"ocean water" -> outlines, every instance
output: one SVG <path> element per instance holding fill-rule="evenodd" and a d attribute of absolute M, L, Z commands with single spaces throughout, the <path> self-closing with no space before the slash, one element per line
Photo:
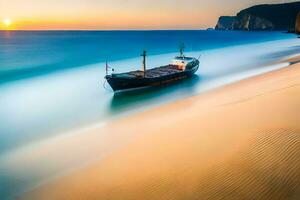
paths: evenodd
<path fill-rule="evenodd" d="M 150 55 L 155 55 L 174 52 L 178 50 L 179 43 L 185 42 L 187 51 L 196 51 L 246 43 L 287 38 L 291 36 L 279 32 L 271 34 L 267 32 L 256 33 L 238 32 L 202 31 L 42 31 L 38 32 L 26 31 L 0 31 L 0 82 L 46 73 L 56 70 L 75 67 L 102 62 L 106 60 L 114 61 L 138 56 L 143 50 L 147 50 Z"/>
<path fill-rule="evenodd" d="M 74 155 L 67 155 L 72 162 L 64 164 L 52 157 L 35 158 L 34 162 L 26 164 L 26 154 L 30 157 L 30 153 L 24 151 L 28 147 L 35 146 L 34 152 L 43 150 L 43 144 L 53 139 L 72 135 L 74 130 L 79 130 L 102 125 L 108 121 L 201 93 L 214 88 L 255 75 L 288 66 L 290 63 L 279 63 L 275 62 L 288 56 L 300 53 L 299 41 L 294 35 L 277 32 L 199 31 L 73 31 L 13 32 L 0 32 L 0 196 L 4 199 L 10 199 L 74 167 L 88 161 L 82 158 L 78 158 Z M 197 57 L 201 55 L 199 72 L 191 79 L 168 86 L 125 93 L 114 94 L 104 80 L 105 70 L 105 61 L 109 59 L 109 63 L 118 72 L 137 69 L 141 64 L 140 54 L 143 49 L 147 50 L 149 55 L 147 62 L 149 67 L 155 67 L 168 63 L 177 53 L 178 46 L 183 41 L 186 46 L 186 54 Z M 45 168 L 45 160 L 52 164 Z"/>

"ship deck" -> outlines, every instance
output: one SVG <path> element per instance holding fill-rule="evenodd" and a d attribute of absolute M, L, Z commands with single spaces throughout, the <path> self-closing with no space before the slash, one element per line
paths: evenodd
<path fill-rule="evenodd" d="M 182 70 L 177 68 L 179 67 L 175 65 L 165 65 L 167 66 L 163 66 L 151 69 L 146 70 L 145 77 L 146 78 L 153 78 L 165 76 L 177 73 L 182 71 Z M 144 78 L 144 72 L 139 70 L 135 71 L 127 72 L 126 73 L 114 74 L 115 77 L 124 78 Z"/>

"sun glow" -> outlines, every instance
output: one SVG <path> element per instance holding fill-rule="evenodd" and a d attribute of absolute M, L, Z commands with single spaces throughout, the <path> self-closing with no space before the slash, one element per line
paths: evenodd
<path fill-rule="evenodd" d="M 12 22 L 9 18 L 5 18 L 4 20 L 3 18 L 3 23 L 5 27 L 9 27 L 12 23 Z"/>

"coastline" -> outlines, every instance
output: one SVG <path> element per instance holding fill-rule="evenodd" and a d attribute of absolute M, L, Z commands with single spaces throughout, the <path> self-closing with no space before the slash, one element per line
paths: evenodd
<path fill-rule="evenodd" d="M 252 1 L 228 2 L 224 5 L 220 2 L 160 2 L 159 7 L 156 2 L 98 2 L 94 1 L 74 2 L 63 0 L 58 3 L 47 0 L 38 2 L 6 1 L 0 25 L 0 200 L 91 200 L 236 200 L 300 200 L 300 2 L 279 2 L 268 0 L 262 3 Z"/>
<path fill-rule="evenodd" d="M 64 134 L 67 131 L 74 130 L 101 122 L 111 120 L 116 117 L 127 115 L 145 110 L 191 96 L 252 76 L 282 67 L 273 62 L 287 55 L 293 54 L 289 51 L 298 51 L 297 42 L 297 38 L 291 39 L 246 45 L 226 47 L 202 52 L 201 65 L 196 77 L 184 82 L 157 89 L 149 90 L 141 92 L 136 95 L 115 95 L 110 91 L 103 89 L 103 84 L 104 70 L 100 67 L 105 65 L 104 63 L 80 68 L 64 70 L 64 71 L 17 81 L 4 85 L 0 85 L 0 110 L 2 123 L 0 126 L 0 131 L 8 133 L 2 136 L 3 144 L 0 148 L 2 153 L 13 150 L 22 146 L 34 143 L 38 140 L 44 140 Z M 135 58 L 109 63 L 113 66 L 118 66 L 118 69 L 127 71 L 134 69 L 138 62 L 140 64 L 140 58 Z M 163 54 L 159 56 L 153 56 L 149 57 L 148 66 L 159 66 L 167 62 L 178 53 L 174 54 Z M 34 106 L 33 112 L 23 112 L 21 110 Z M 198 57 L 201 52 L 190 52 L 189 55 Z M 14 137 L 18 134 L 17 141 Z M 22 119 L 30 119 L 32 120 L 26 121 Z M 54 102 L 52 99 L 58 99 Z M 14 111 L 14 115 L 10 114 Z"/>
<path fill-rule="evenodd" d="M 213 199 L 232 198 L 242 195 L 246 198 L 264 199 L 269 198 L 275 199 L 288 195 L 295 200 L 300 193 L 299 183 L 300 177 L 300 126 L 298 122 L 300 111 L 300 64 L 294 62 L 300 60 L 298 56 L 285 62 L 292 62 L 291 66 L 239 81 L 208 92 L 181 100 L 130 116 L 91 130 L 85 136 L 81 135 L 77 140 L 90 154 L 101 154 L 103 149 L 98 147 L 100 140 L 98 133 L 104 131 L 114 144 L 120 145 L 118 149 L 101 160 L 92 162 L 88 165 L 41 186 L 23 196 L 24 199 L 80 199 L 84 198 L 123 199 L 158 199 L 162 197 L 168 199 L 215 198 Z M 53 152 L 53 156 L 58 154 L 52 148 L 69 150 L 65 153 L 75 153 L 67 147 L 66 140 L 58 144 L 54 142 L 48 147 L 48 151 Z"/>
<path fill-rule="evenodd" d="M 102 85 L 99 80 L 103 71 L 98 65 L 66 70 L 67 71 L 15 82 L 1 87 L 0 110 L 2 123 L 0 128 L 5 134 L 1 134 L 0 173 L 0 193 L 3 199 L 11 199 L 33 189 L 88 166 L 97 161 L 104 160 L 134 140 L 138 134 L 137 132 L 123 131 L 115 127 L 115 122 L 119 122 L 127 117 L 133 115 L 197 95 L 206 93 L 220 87 L 271 71 L 287 67 L 289 63 L 286 59 L 298 52 L 297 39 L 291 39 L 246 45 L 226 47 L 202 52 L 202 64 L 195 78 L 176 84 L 161 88 L 156 88 L 127 95 L 115 95 L 107 90 L 101 89 Z M 167 62 L 174 54 L 164 54 L 157 56 L 151 56 L 148 63 L 152 66 Z M 140 59 L 136 58 L 110 63 L 116 66 L 125 67 L 134 66 Z M 35 108 L 28 112 L 23 112 L 23 108 Z M 189 52 L 195 56 L 198 56 L 199 52 Z M 35 98 L 24 98 L 24 94 L 28 97 Z"/>

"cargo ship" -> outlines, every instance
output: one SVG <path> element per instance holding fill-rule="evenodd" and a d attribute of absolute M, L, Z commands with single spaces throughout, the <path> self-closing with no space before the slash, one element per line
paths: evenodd
<path fill-rule="evenodd" d="M 114 91 L 123 91 L 148 87 L 152 87 L 164 85 L 179 81 L 190 77 L 198 70 L 200 62 L 199 63 L 199 58 L 197 59 L 193 57 L 188 57 L 184 55 L 183 50 L 183 47 L 180 48 L 180 55 L 175 57 L 170 64 L 150 69 L 146 69 L 146 57 L 147 55 L 145 50 L 142 54 L 143 59 L 142 66 L 142 70 L 130 71 L 131 72 L 122 73 L 114 74 L 116 73 L 108 74 L 109 67 L 106 63 L 106 74 L 105 78 L 113 90 Z"/>

